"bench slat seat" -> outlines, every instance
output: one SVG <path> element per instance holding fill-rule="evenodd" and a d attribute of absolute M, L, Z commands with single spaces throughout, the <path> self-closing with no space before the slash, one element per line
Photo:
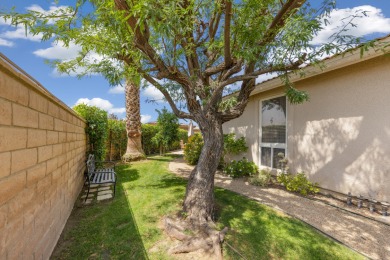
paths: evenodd
<path fill-rule="evenodd" d="M 88 186 L 87 196 L 86 196 L 85 200 L 87 200 L 89 193 L 91 184 L 102 184 L 113 183 L 114 185 L 114 196 L 115 198 L 116 186 L 116 178 L 115 167 L 115 163 L 111 162 L 114 166 L 113 168 L 104 168 L 96 169 L 94 156 L 95 155 L 91 154 L 88 156 L 87 165 L 87 173 L 86 177 L 85 182 Z"/>

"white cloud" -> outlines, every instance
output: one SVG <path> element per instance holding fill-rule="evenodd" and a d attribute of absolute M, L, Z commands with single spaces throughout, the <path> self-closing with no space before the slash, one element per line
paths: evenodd
<path fill-rule="evenodd" d="M 114 87 L 112 87 L 110 88 L 108 92 L 108 93 L 113 94 L 121 94 L 125 93 L 125 88 L 123 86 L 119 85 L 118 85 Z"/>
<path fill-rule="evenodd" d="M 70 42 L 68 47 L 65 47 L 63 42 L 54 42 L 50 44 L 53 46 L 45 49 L 39 49 L 33 52 L 36 56 L 47 59 L 54 59 L 65 60 L 72 59 L 76 58 L 78 54 L 82 49 L 82 47 L 72 42 Z"/>
<path fill-rule="evenodd" d="M 6 31 L 0 35 L 2 37 L 9 39 L 22 39 L 39 42 L 40 41 L 41 41 L 43 34 L 39 33 L 40 34 L 33 35 L 27 28 L 27 32 L 23 25 L 18 25 L 15 30 L 12 30 Z"/>
<path fill-rule="evenodd" d="M 48 10 L 43 9 L 42 7 L 36 4 L 34 4 L 26 8 L 27 10 L 32 11 L 39 12 L 45 14 L 51 14 L 60 10 L 64 10 L 65 11 L 70 7 L 68 6 L 61 6 L 51 5 Z"/>
<path fill-rule="evenodd" d="M 76 58 L 82 50 L 81 46 L 72 42 L 69 43 L 69 46 L 66 47 L 62 41 L 53 42 L 51 47 L 44 49 L 39 49 L 33 52 L 36 56 L 47 59 L 54 59 L 66 62 Z M 104 60 L 110 62 L 112 66 L 118 68 L 119 71 L 122 66 L 120 62 L 114 59 L 108 58 L 96 53 L 91 51 L 83 57 L 83 61 L 87 64 L 95 64 L 99 63 Z M 87 70 L 87 67 L 78 67 L 73 70 L 68 74 L 64 73 L 60 73 L 56 68 L 52 71 L 52 77 L 65 77 L 69 76 L 73 77 L 84 74 Z M 86 75 L 93 76 L 99 73 L 93 72 L 87 72 Z"/>
<path fill-rule="evenodd" d="M 361 14 L 361 11 L 367 11 L 367 16 L 363 16 L 355 18 L 352 22 L 357 26 L 355 27 L 349 25 L 345 34 L 352 35 L 358 37 L 368 35 L 374 33 L 390 33 L 390 18 L 386 18 L 383 13 L 381 9 L 368 5 L 365 5 L 352 8 L 338 9 L 333 10 L 330 14 L 330 18 L 328 18 L 329 24 L 325 26 L 325 24 L 323 25 L 324 29 L 319 32 L 317 36 L 314 37 L 312 44 L 320 44 L 325 43 L 330 41 L 329 37 L 330 37 L 336 32 L 337 32 L 350 20 L 353 15 Z"/>
<path fill-rule="evenodd" d="M 108 112 L 108 113 L 121 114 L 125 113 L 126 112 L 125 108 L 115 108 L 111 102 L 107 100 L 99 98 L 94 98 L 90 99 L 86 98 L 81 98 L 79 99 L 78 99 L 75 105 L 82 104 L 82 103 L 91 106 L 95 106 L 100 108 Z"/>
<path fill-rule="evenodd" d="M 2 17 L 0 17 L 0 25 L 11 25 L 11 21 L 9 18 L 7 21 Z"/>
<path fill-rule="evenodd" d="M 122 114 L 126 112 L 126 109 L 124 108 L 111 108 L 110 110 L 109 108 L 109 113 L 120 114 Z"/>
<path fill-rule="evenodd" d="M 87 105 L 94 106 L 96 106 L 102 109 L 107 111 L 113 107 L 112 103 L 107 100 L 106 100 L 99 98 L 87 99 L 89 98 L 81 98 L 77 100 L 76 105 L 79 104 L 83 103 Z"/>
<path fill-rule="evenodd" d="M 0 38 L 0 46 L 3 46 L 10 47 L 14 46 L 14 43 L 10 41 Z"/>
<path fill-rule="evenodd" d="M 77 57 L 82 48 L 81 46 L 74 43 L 75 42 L 70 42 L 67 48 L 62 41 L 61 41 L 50 44 L 53 46 L 45 49 L 39 49 L 33 52 L 36 56 L 47 59 L 54 59 L 66 62 Z M 85 67 L 78 67 L 73 70 L 69 74 L 65 73 L 60 73 L 55 67 L 53 70 L 51 75 L 54 77 L 65 77 L 69 76 L 74 77 L 83 74 L 87 71 Z M 95 64 L 101 62 L 104 58 L 104 57 L 94 52 L 90 52 L 84 57 L 85 63 Z M 92 72 L 86 74 L 90 76 L 98 75 L 98 73 Z M 111 59 L 113 66 L 117 66 L 116 61 Z"/>
<path fill-rule="evenodd" d="M 86 69 L 82 67 L 79 67 L 75 69 L 75 70 L 68 73 L 62 73 L 57 70 L 57 68 L 54 68 L 51 74 L 52 77 L 57 78 L 68 77 L 68 76 L 72 77 L 76 77 L 76 76 L 84 74 L 86 71 Z M 91 76 L 95 76 L 99 74 L 94 72 L 88 72 L 90 73 L 86 73 L 86 75 Z"/>
<path fill-rule="evenodd" d="M 145 115 L 141 115 L 141 123 L 147 123 L 151 120 L 152 116 L 147 114 Z"/>
<path fill-rule="evenodd" d="M 143 91 L 143 95 L 148 98 L 152 100 L 154 100 L 158 102 L 165 102 L 163 94 L 157 89 L 153 86 L 149 85 Z"/>
<path fill-rule="evenodd" d="M 26 8 L 28 11 L 32 11 L 40 13 L 44 15 L 54 15 L 52 16 L 61 15 L 66 15 L 71 16 L 72 14 L 70 7 L 62 5 L 62 6 L 51 5 L 48 10 L 43 9 L 42 7 L 36 4 L 34 4 Z M 54 24 L 56 18 L 54 18 L 48 20 L 48 24 Z"/>

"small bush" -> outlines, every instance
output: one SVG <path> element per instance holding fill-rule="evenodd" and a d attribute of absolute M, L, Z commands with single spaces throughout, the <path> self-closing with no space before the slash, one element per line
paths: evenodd
<path fill-rule="evenodd" d="M 251 162 L 249 162 L 245 157 L 241 160 L 237 161 L 234 160 L 227 164 L 224 169 L 224 172 L 228 175 L 234 178 L 245 176 L 251 176 L 257 173 L 258 173 L 258 168 L 255 163 Z"/>
<path fill-rule="evenodd" d="M 235 133 L 229 134 L 224 134 L 224 148 L 220 160 L 218 168 L 223 170 L 227 164 L 226 161 L 229 161 L 229 156 L 233 155 L 237 155 L 243 152 L 246 152 L 248 148 L 246 145 L 245 138 L 243 137 L 235 139 Z M 201 135 L 197 133 L 197 137 L 193 138 L 194 135 L 188 139 L 187 143 L 184 150 L 184 157 L 188 164 L 193 165 L 197 164 L 203 145 L 203 140 Z M 186 140 L 183 141 L 186 143 Z M 196 144 L 193 143 L 196 142 Z"/>
<path fill-rule="evenodd" d="M 250 178 L 249 179 L 249 183 L 256 186 L 260 186 L 263 187 L 268 186 L 271 182 L 271 175 L 270 171 L 262 169 L 259 173 L 255 175 Z"/>
<path fill-rule="evenodd" d="M 187 163 L 191 165 L 196 165 L 199 159 L 202 148 L 204 143 L 203 140 L 202 136 L 198 133 L 195 134 L 188 138 L 188 141 L 184 149 L 184 158 Z"/>
<path fill-rule="evenodd" d="M 277 181 L 284 185 L 288 191 L 291 191 L 299 193 L 304 196 L 306 196 L 309 194 L 314 194 L 319 192 L 318 183 L 313 183 L 308 180 L 304 173 L 297 173 L 296 175 L 286 174 L 282 174 L 278 176 L 277 177 Z"/>

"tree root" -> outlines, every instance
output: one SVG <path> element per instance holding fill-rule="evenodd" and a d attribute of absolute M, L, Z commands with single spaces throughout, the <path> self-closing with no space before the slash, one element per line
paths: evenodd
<path fill-rule="evenodd" d="M 223 260 L 222 249 L 222 245 L 225 236 L 228 230 L 227 226 L 221 231 L 217 231 L 213 222 L 204 222 L 200 224 L 196 224 L 192 221 L 180 220 L 176 220 L 166 217 L 164 222 L 165 224 L 165 230 L 169 237 L 182 241 L 180 244 L 170 249 L 170 254 L 188 253 L 196 251 L 201 250 L 211 259 Z M 186 234 L 187 233 L 192 233 L 192 235 Z"/>

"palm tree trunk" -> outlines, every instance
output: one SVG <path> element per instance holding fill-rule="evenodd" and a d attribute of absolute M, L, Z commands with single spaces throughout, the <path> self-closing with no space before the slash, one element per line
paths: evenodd
<path fill-rule="evenodd" d="M 127 142 L 127 146 L 126 153 L 122 156 L 122 160 L 126 162 L 131 161 L 137 160 L 145 158 L 144 152 L 142 148 L 141 137 L 141 127 L 140 104 L 140 89 L 138 85 L 132 81 L 128 80 L 125 87 L 126 111 L 126 120 Z"/>

